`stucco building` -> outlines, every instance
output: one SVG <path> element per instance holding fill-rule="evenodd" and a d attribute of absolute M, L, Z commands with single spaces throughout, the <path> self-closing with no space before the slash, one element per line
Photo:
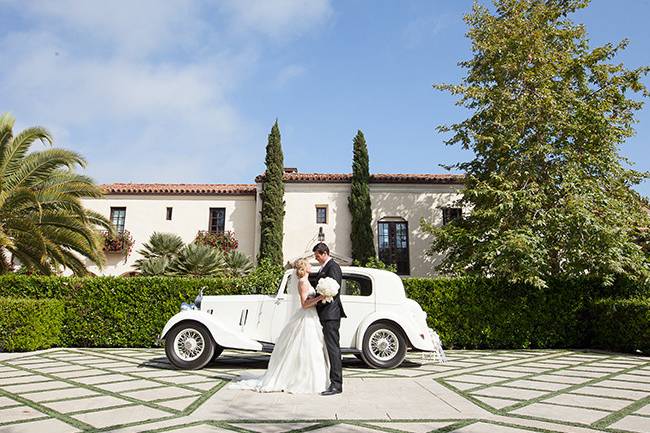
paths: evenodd
<path fill-rule="evenodd" d="M 89 270 L 98 274 L 119 275 L 133 271 L 133 264 L 139 257 L 138 251 L 154 231 L 176 233 L 187 243 L 193 241 L 199 230 L 220 231 L 233 231 L 239 243 L 239 250 L 254 259 L 259 251 L 261 198 L 263 175 L 256 177 L 254 184 L 148 184 L 120 183 L 104 185 L 106 195 L 100 199 L 85 199 L 84 205 L 110 218 L 119 230 L 129 230 L 135 242 L 131 255 L 109 254 L 104 269 L 100 271 L 94 264 L 89 263 Z M 459 175 L 437 174 L 373 174 L 369 180 L 373 219 L 372 224 L 378 254 L 383 261 L 396 264 L 400 275 L 424 276 L 433 274 L 437 258 L 425 254 L 431 243 L 431 238 L 420 230 L 420 220 L 424 218 L 437 224 L 442 224 L 462 214 L 462 210 L 453 205 L 460 196 L 463 178 Z M 347 203 L 350 192 L 351 174 L 330 174 L 300 173 L 295 169 L 285 169 L 285 208 L 283 252 L 285 261 L 310 255 L 312 246 L 323 238 L 335 255 L 345 260 L 351 253 L 351 217 Z"/>

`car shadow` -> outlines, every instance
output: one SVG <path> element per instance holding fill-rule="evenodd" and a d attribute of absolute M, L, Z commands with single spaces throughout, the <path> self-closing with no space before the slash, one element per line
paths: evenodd
<path fill-rule="evenodd" d="M 271 354 L 263 353 L 250 354 L 226 353 L 220 356 L 209 363 L 203 370 L 215 371 L 217 373 L 222 371 L 227 372 L 231 372 L 234 370 L 264 370 L 268 368 L 268 362 Z M 169 370 L 177 370 L 182 371 L 170 363 L 166 357 L 155 357 L 141 362 L 137 367 L 148 368 L 153 368 Z M 342 358 L 342 364 L 344 369 L 375 371 L 376 369 L 370 367 L 362 361 L 353 356 L 345 355 Z M 421 367 L 422 363 L 415 362 L 406 358 L 398 368 L 401 369 L 416 369 Z"/>

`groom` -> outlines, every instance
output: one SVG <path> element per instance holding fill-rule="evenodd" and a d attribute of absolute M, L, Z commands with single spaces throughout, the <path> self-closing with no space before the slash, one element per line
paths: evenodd
<path fill-rule="evenodd" d="M 323 329 L 324 338 L 329 358 L 330 368 L 330 385 L 328 389 L 320 394 L 322 395 L 332 395 L 342 393 L 342 367 L 339 332 L 341 318 L 346 316 L 342 306 L 339 294 L 337 294 L 330 303 L 319 302 L 316 307 Z M 321 242 L 315 245 L 313 249 L 315 258 L 321 266 L 320 270 L 316 277 L 317 281 L 321 278 L 329 277 L 335 279 L 340 286 L 342 282 L 342 272 L 340 267 L 335 261 L 331 259 L 329 249 L 326 244 Z"/>

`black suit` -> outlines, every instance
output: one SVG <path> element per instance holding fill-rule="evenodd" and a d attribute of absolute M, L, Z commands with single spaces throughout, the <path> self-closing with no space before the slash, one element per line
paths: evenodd
<path fill-rule="evenodd" d="M 323 327 L 324 340 L 327 348 L 330 366 L 330 386 L 342 390 L 342 368 L 339 331 L 341 318 L 346 316 L 340 298 L 340 291 L 330 303 L 320 302 L 316 306 L 320 321 Z M 335 279 L 340 286 L 342 282 L 342 272 L 340 266 L 331 259 L 321 268 L 316 277 L 317 281 L 321 278 L 329 277 Z"/>

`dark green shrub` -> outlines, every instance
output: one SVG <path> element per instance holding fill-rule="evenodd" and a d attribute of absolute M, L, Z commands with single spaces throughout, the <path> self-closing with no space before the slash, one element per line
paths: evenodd
<path fill-rule="evenodd" d="M 650 298 L 640 297 L 641 298 L 624 299 L 606 298 L 595 301 L 592 307 L 591 316 L 592 347 L 610 350 L 633 352 L 637 351 L 646 354 L 650 354 Z"/>
<path fill-rule="evenodd" d="M 413 278 L 404 280 L 407 296 L 418 302 L 427 313 L 429 325 L 439 333 L 446 347 L 463 348 L 530 348 L 579 347 L 584 345 L 585 326 L 584 313 L 586 300 L 593 289 L 587 282 L 557 282 L 544 289 L 523 285 L 513 285 L 492 280 L 471 278 L 450 278 L 420 279 Z"/>
<path fill-rule="evenodd" d="M 29 351 L 48 348 L 58 344 L 60 340 L 62 323 L 64 319 L 64 303 L 58 300 L 48 299 L 27 299 L 8 297 L 0 297 L 0 351 Z"/>
<path fill-rule="evenodd" d="M 181 302 L 192 302 L 202 286 L 206 287 L 205 294 L 216 295 L 271 292 L 277 291 L 278 269 L 264 267 L 242 278 L 137 277 L 130 278 L 110 277 L 88 277 L 84 278 L 6 275 L 0 277 L 0 296 L 61 299 L 66 303 L 67 311 L 62 327 L 61 344 L 67 346 L 94 347 L 149 347 L 154 345 L 166 321 L 179 311 Z"/>

